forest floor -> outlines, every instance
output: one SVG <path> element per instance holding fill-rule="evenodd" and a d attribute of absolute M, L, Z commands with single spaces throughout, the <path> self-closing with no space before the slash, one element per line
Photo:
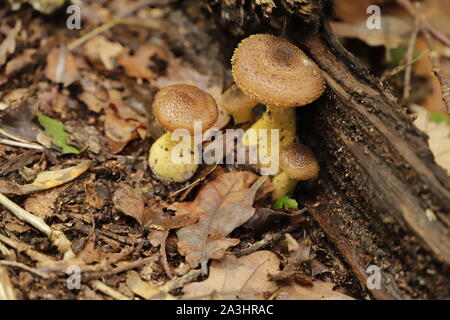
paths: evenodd
<path fill-rule="evenodd" d="M 0 282 L 12 287 L 12 295 L 19 299 L 192 299 L 200 298 L 263 299 L 371 299 L 370 295 L 355 277 L 333 244 L 301 203 L 276 209 L 270 197 L 271 183 L 260 181 L 255 166 L 231 165 L 202 165 L 195 176 L 186 183 L 163 183 L 154 176 L 148 165 L 148 147 L 164 132 L 149 113 L 155 91 L 173 83 L 193 84 L 208 92 L 217 99 L 230 82 L 230 68 L 220 57 L 217 45 L 203 44 L 204 53 L 193 50 L 203 45 L 191 43 L 209 38 L 178 8 L 164 4 L 139 6 L 137 1 L 106 1 L 84 1 L 82 9 L 82 29 L 68 30 L 66 6 L 47 16 L 27 5 L 13 12 L 7 5 L 0 12 L 0 192 L 27 212 L 23 218 L 0 206 Z M 403 46 L 386 45 L 379 37 L 363 39 L 357 28 L 360 18 L 340 1 L 334 27 L 346 43 L 347 47 L 381 77 L 385 76 L 401 98 L 404 72 L 394 74 L 397 67 L 402 65 L 405 51 Z M 443 167 L 447 162 L 445 138 L 449 138 L 442 104 L 435 89 L 436 79 L 431 78 L 427 60 L 415 67 L 410 86 L 414 89 L 407 102 L 426 106 L 417 113 L 425 129 L 438 135 L 432 142 Z M 217 217 L 212 210 L 201 211 L 210 200 L 228 216 Z M 221 113 L 219 127 L 232 127 L 227 116 Z M 206 227 L 200 218 L 203 214 L 212 223 Z M 30 224 L 30 217 L 41 217 L 37 224 Z M 397 17 L 396 24 L 407 19 L 399 13 Z M 246 216 L 242 225 L 234 222 L 235 215 L 239 220 Z M 220 238 L 211 237 L 212 233 L 220 234 Z"/>

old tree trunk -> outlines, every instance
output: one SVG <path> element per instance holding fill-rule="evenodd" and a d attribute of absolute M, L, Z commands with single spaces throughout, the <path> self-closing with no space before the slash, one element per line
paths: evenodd
<path fill-rule="evenodd" d="M 207 29 L 208 33 L 220 40 L 224 61 L 228 60 L 236 43 L 249 34 L 267 32 L 284 36 L 305 51 L 322 69 L 329 88 L 319 101 L 298 111 L 298 117 L 301 140 L 312 148 L 321 162 L 321 176 L 313 190 L 299 192 L 298 196 L 310 209 L 311 214 L 327 234 L 363 286 L 367 288 L 368 267 L 374 265 L 381 269 L 381 288 L 368 288 L 376 299 L 442 298 L 450 296 L 450 180 L 446 172 L 436 164 L 428 146 L 426 135 L 417 129 L 385 84 L 375 77 L 339 44 L 328 25 L 327 14 L 331 9 L 331 1 L 307 0 L 204 0 L 187 2 L 185 12 Z M 205 13 L 201 17 L 192 15 L 193 7 Z"/>

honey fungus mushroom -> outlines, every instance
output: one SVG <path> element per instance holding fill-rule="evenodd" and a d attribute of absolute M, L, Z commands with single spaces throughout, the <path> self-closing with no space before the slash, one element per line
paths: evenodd
<path fill-rule="evenodd" d="M 280 160 L 279 158 L 280 167 L 282 171 L 276 175 L 272 181 L 274 189 L 272 196 L 275 199 L 291 194 L 294 190 L 296 185 L 299 180 L 309 180 L 317 178 L 319 173 L 320 167 L 312 151 L 306 146 L 300 143 L 292 143 L 283 147 L 280 152 Z"/>
<path fill-rule="evenodd" d="M 238 88 L 236 84 L 233 84 L 223 93 L 220 101 L 220 105 L 226 112 L 232 116 L 235 124 L 239 124 L 243 123 L 250 122 L 252 118 L 252 109 L 259 103 L 245 94 Z"/>
<path fill-rule="evenodd" d="M 286 40 L 282 38 L 267 34 L 256 34 L 242 40 L 236 49 L 232 58 L 232 71 L 235 82 L 238 88 L 251 99 L 266 105 L 266 112 L 249 129 L 280 129 L 280 147 L 297 141 L 296 132 L 296 120 L 294 107 L 299 107 L 310 103 L 317 99 L 323 93 L 325 86 L 320 70 L 314 62 L 308 58 L 303 51 Z M 248 146 L 261 143 L 260 139 L 252 140 L 247 137 L 243 143 Z M 267 143 L 267 149 L 271 151 L 271 142 L 270 139 Z"/>
<path fill-rule="evenodd" d="M 172 141 L 172 132 L 178 129 L 183 129 L 186 134 L 191 136 L 196 134 L 194 124 L 196 121 L 201 123 L 202 127 L 202 133 L 213 126 L 217 119 L 218 115 L 217 105 L 213 97 L 207 93 L 192 85 L 179 84 L 169 86 L 162 89 L 156 94 L 152 107 L 152 111 L 158 121 L 168 132 L 155 141 L 150 149 L 149 156 L 149 164 L 152 170 L 159 179 L 166 181 L 182 182 L 192 178 L 198 167 L 198 163 L 195 158 L 196 152 L 194 142 L 189 145 L 188 155 L 182 155 L 189 158 L 182 163 L 174 163 L 172 151 L 181 142 L 177 141 Z"/>

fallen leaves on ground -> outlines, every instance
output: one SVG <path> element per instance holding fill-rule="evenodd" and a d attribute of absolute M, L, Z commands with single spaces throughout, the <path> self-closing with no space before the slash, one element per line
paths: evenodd
<path fill-rule="evenodd" d="M 321 281 L 317 280 L 312 282 L 312 286 L 293 285 L 284 287 L 277 291 L 276 296 L 276 300 L 356 300 L 349 296 L 333 290 L 336 284 Z"/>
<path fill-rule="evenodd" d="M 280 261 L 276 255 L 269 251 L 258 251 L 249 255 L 238 258 L 232 255 L 226 255 L 220 260 L 212 262 L 208 279 L 201 282 L 190 283 L 183 288 L 184 293 L 182 299 L 265 299 L 265 294 L 269 295 L 278 288 L 275 282 L 270 281 L 270 276 L 278 272 Z"/>
<path fill-rule="evenodd" d="M 51 171 L 47 171 L 39 173 L 37 177 L 33 183 L 29 184 L 21 185 L 8 181 L 0 181 L 0 193 L 10 194 L 23 195 L 56 187 L 73 180 L 85 172 L 90 168 L 94 161 L 88 160 L 82 160 L 78 165 L 71 167 L 63 169 Z"/>
<path fill-rule="evenodd" d="M 199 192 L 195 200 L 191 202 L 180 202 L 172 204 L 168 209 L 173 210 L 182 215 L 189 214 L 199 218 L 197 223 L 177 230 L 178 242 L 178 251 L 185 256 L 187 261 L 192 268 L 196 268 L 200 263 L 204 274 L 207 274 L 207 263 L 209 259 L 219 259 L 223 257 L 226 249 L 239 243 L 239 239 L 227 238 L 228 234 L 251 218 L 256 210 L 252 206 L 256 193 L 265 181 L 265 177 L 258 178 L 258 176 L 248 171 L 224 173 L 211 182 L 207 183 Z"/>
<path fill-rule="evenodd" d="M 47 65 L 45 70 L 45 74 L 47 78 L 57 83 L 61 83 L 65 86 L 68 86 L 74 82 L 80 79 L 80 77 L 74 56 L 71 53 L 65 46 L 60 48 L 53 48 L 50 52 L 47 58 Z"/>

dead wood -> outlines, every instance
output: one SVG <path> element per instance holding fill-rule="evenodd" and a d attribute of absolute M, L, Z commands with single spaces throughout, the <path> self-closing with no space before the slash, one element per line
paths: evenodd
<path fill-rule="evenodd" d="M 385 84 L 375 77 L 339 44 L 328 25 L 327 14 L 331 9 L 329 1 L 291 0 L 278 1 L 266 0 L 241 1 L 237 0 L 204 0 L 202 4 L 206 12 L 204 26 L 214 30 L 221 41 L 226 62 L 236 42 L 250 33 L 269 32 L 285 36 L 308 53 L 322 69 L 328 84 L 327 93 L 313 105 L 301 109 L 298 113 L 302 141 L 311 146 L 319 158 L 322 165 L 321 176 L 311 197 L 302 192 L 302 200 L 311 206 L 311 213 L 340 251 L 364 287 L 369 274 L 365 272 L 369 265 L 376 265 L 382 269 L 382 289 L 370 289 L 373 296 L 378 299 L 431 298 L 450 297 L 450 179 L 446 172 L 436 164 L 427 143 L 427 137 L 413 125 L 412 121 Z"/>

